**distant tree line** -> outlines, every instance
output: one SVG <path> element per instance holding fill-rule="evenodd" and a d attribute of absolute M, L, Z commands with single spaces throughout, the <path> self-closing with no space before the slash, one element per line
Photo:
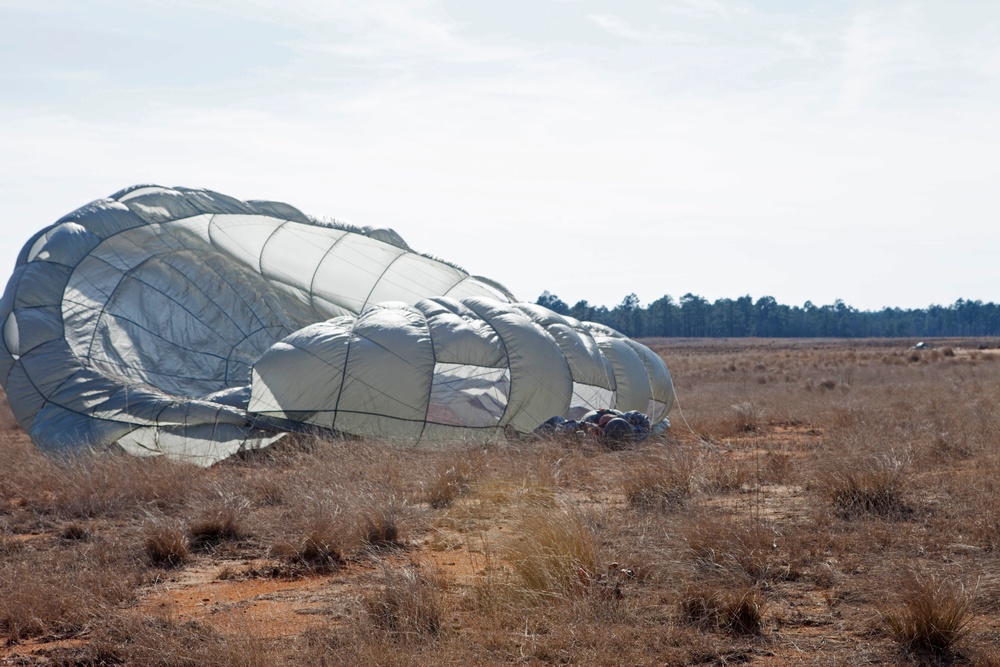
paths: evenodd
<path fill-rule="evenodd" d="M 919 338 L 993 336 L 1000 335 L 1000 306 L 991 302 L 960 300 L 949 306 L 932 305 L 924 309 L 885 308 L 878 311 L 860 311 L 837 300 L 832 305 L 816 306 L 809 300 L 802 307 L 779 304 L 773 297 L 765 296 L 754 301 L 750 296 L 712 301 L 688 292 L 677 300 L 667 294 L 644 307 L 634 293 L 627 296 L 616 307 L 594 306 L 582 299 L 571 307 L 547 290 L 535 302 L 559 313 L 583 320 L 598 322 L 612 327 L 631 337 L 829 337 L 846 338 L 915 337 Z"/>

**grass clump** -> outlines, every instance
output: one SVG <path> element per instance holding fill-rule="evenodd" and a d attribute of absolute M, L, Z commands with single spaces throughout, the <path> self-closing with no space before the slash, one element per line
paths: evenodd
<path fill-rule="evenodd" d="M 758 586 L 740 587 L 728 589 L 715 585 L 690 586 L 682 596 L 679 605 L 682 619 L 702 627 L 725 630 L 740 635 L 760 635 L 763 631 L 763 618 L 765 602 Z"/>
<path fill-rule="evenodd" d="M 187 536 L 181 528 L 173 522 L 161 521 L 154 521 L 147 527 L 144 542 L 146 555 L 152 564 L 159 567 L 170 568 L 179 567 L 190 559 L 190 544 Z"/>
<path fill-rule="evenodd" d="M 470 473 L 466 465 L 452 465 L 440 471 L 437 477 L 428 484 L 425 489 L 425 500 L 433 509 L 440 509 L 450 506 L 457 498 L 470 490 Z"/>
<path fill-rule="evenodd" d="M 973 616 L 973 598 L 959 582 L 930 576 L 911 575 L 903 581 L 894 606 L 882 613 L 883 622 L 888 632 L 905 650 L 943 655 L 953 652 L 957 644 L 969 633 Z"/>
<path fill-rule="evenodd" d="M 536 509 L 530 510 L 521 520 L 515 533 L 518 537 L 509 541 L 504 550 L 504 555 L 527 592 L 535 594 L 558 596 L 585 590 L 592 582 L 599 571 L 599 543 L 595 535 L 579 516 L 568 511 Z"/>
<path fill-rule="evenodd" d="M 778 535 L 772 526 L 762 521 L 756 520 L 719 519 L 710 517 L 694 517 L 684 531 L 689 551 L 695 563 L 710 571 L 723 571 L 751 581 L 765 584 L 786 579 L 791 575 L 791 567 L 778 549 Z"/>
<path fill-rule="evenodd" d="M 664 510 L 681 505 L 692 496 L 694 465 L 689 457 L 677 456 L 669 459 L 656 459 L 638 462 L 636 466 L 629 471 L 629 475 L 622 483 L 622 490 L 629 505 L 639 510 Z"/>
<path fill-rule="evenodd" d="M 345 541 L 345 530 L 339 512 L 332 510 L 321 505 L 312 509 L 297 519 L 294 534 L 279 541 L 271 549 L 272 555 L 284 558 L 294 564 L 304 566 L 310 570 L 327 571 L 337 569 L 345 563 L 347 548 Z"/>
<path fill-rule="evenodd" d="M 870 456 L 862 460 L 848 460 L 832 465 L 826 472 L 825 486 L 837 513 L 843 518 L 853 518 L 867 516 L 892 517 L 909 513 L 911 509 L 904 500 L 904 490 L 907 477 L 908 462 L 893 455 Z"/>
<path fill-rule="evenodd" d="M 381 586 L 378 590 L 365 596 L 362 601 L 366 615 L 373 629 L 396 641 L 403 643 L 437 637 L 444 627 L 444 588 L 440 579 L 422 574 L 412 569 L 393 571 L 387 569 L 383 571 Z"/>
<path fill-rule="evenodd" d="M 227 541 L 243 539 L 248 533 L 243 524 L 243 517 L 249 509 L 249 503 L 233 499 L 223 498 L 220 502 L 204 511 L 189 527 L 189 532 L 195 546 L 199 547 L 212 546 Z"/>
<path fill-rule="evenodd" d="M 401 512 L 399 507 L 393 503 L 383 505 L 373 503 L 363 509 L 358 516 L 358 528 L 363 543 L 370 548 L 377 549 L 395 548 L 401 546 L 400 535 Z"/>

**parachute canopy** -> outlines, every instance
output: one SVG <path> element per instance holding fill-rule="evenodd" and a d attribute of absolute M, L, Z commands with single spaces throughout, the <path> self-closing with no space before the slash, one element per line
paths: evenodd
<path fill-rule="evenodd" d="M 88 204 L 34 235 L 24 247 L 0 304 L 0 378 L 15 416 L 40 448 L 51 453 L 116 446 L 138 455 L 164 455 L 208 465 L 245 448 L 263 447 L 288 432 L 311 428 L 404 441 L 493 438 L 508 429 L 527 434 L 554 415 L 577 417 L 597 407 L 644 411 L 656 423 L 664 419 L 674 399 L 670 377 L 661 359 L 647 348 L 604 326 L 563 317 L 538 305 L 519 303 L 498 283 L 411 250 L 395 231 L 319 222 L 285 203 L 238 200 L 207 190 L 137 186 Z"/>

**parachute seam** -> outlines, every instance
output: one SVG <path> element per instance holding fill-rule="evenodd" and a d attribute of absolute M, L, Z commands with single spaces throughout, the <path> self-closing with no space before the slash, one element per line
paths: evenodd
<path fill-rule="evenodd" d="M 559 355 L 566 364 L 569 374 L 571 383 L 570 388 L 571 393 L 570 398 L 572 397 L 572 373 L 564 354 L 554 337 L 542 326 L 529 317 L 521 313 L 517 313 L 535 327 L 542 333 L 543 337 L 547 337 L 553 346 L 559 351 Z M 558 393 L 546 382 L 545 378 L 529 369 L 525 371 L 526 374 L 554 394 Z M 486 321 L 496 330 L 488 319 L 480 314 L 478 310 L 469 305 L 463 299 L 462 303 L 466 305 L 478 316 Z M 508 353 L 507 367 L 512 369 Z M 503 343 L 503 336 L 497 331 L 498 336 Z M 513 393 L 513 370 L 512 372 L 511 387 Z M 504 349 L 507 350 L 505 342 L 504 343 Z M 513 314 L 519 311 L 512 310 Z"/>
<path fill-rule="evenodd" d="M 258 255 L 258 269 L 261 276 L 265 276 L 263 266 L 263 256 L 269 243 L 278 232 L 291 221 L 285 219 L 272 216 L 263 215 L 260 217 L 264 217 L 275 220 L 282 220 L 282 223 L 275 228 L 264 242 Z"/>
<path fill-rule="evenodd" d="M 430 319 L 421 312 L 427 332 L 431 350 L 433 365 L 430 377 L 430 383 L 427 389 L 427 398 L 424 409 L 424 417 L 420 432 L 418 439 L 422 438 L 426 429 L 428 421 L 427 419 L 429 412 L 433 389 L 435 374 L 437 363 L 436 348 L 433 337 L 430 330 Z"/>
<path fill-rule="evenodd" d="M 310 305 L 314 311 L 318 310 L 315 305 L 315 282 L 319 269 L 330 255 L 336 246 L 349 236 L 350 232 L 346 230 L 337 230 L 344 232 L 342 236 L 336 239 L 327 250 L 317 263 L 310 280 L 309 293 Z"/>
<path fill-rule="evenodd" d="M 215 274 L 217 275 L 222 282 L 226 284 L 247 308 L 260 325 L 264 326 L 264 323 L 239 290 L 237 290 L 231 282 L 213 266 L 206 263 L 205 265 Z M 217 226 L 215 220 L 219 214 L 208 214 L 210 217 L 208 227 L 208 240 L 213 247 L 217 247 L 213 235 L 213 229 Z M 263 303 L 275 320 L 280 319 L 275 311 L 265 299 Z"/>
<path fill-rule="evenodd" d="M 336 424 L 339 413 L 339 406 L 342 396 L 344 387 L 348 373 L 348 365 L 350 358 L 350 354 L 354 336 L 358 320 L 354 319 L 348 336 L 347 347 L 345 353 L 343 371 L 341 375 L 341 382 L 338 389 L 337 398 L 333 410 L 333 418 L 331 422 L 331 428 L 336 431 Z"/>
<path fill-rule="evenodd" d="M 378 287 L 382 280 L 391 268 L 399 259 L 408 253 L 404 250 L 393 258 L 380 274 L 373 284 L 361 306 L 360 310 L 363 312 L 376 288 Z M 377 239 L 371 239 L 377 241 Z"/>
<path fill-rule="evenodd" d="M 511 379 L 510 392 L 507 396 L 504 406 L 504 410 L 494 428 L 499 428 L 510 408 L 510 395 L 513 391 L 514 383 L 514 374 L 511 365 L 509 351 L 504 337 L 501 333 L 493 324 L 491 319 L 482 315 L 469 305 L 464 299 L 459 302 L 467 308 L 486 323 L 495 333 L 503 349 L 507 369 L 510 370 Z"/>
<path fill-rule="evenodd" d="M 122 277 L 118 280 L 108 299 L 101 308 L 97 321 L 100 322 L 107 312 L 107 305 L 124 281 L 126 277 L 131 277 L 139 283 L 161 294 L 190 315 L 197 321 L 202 321 L 193 312 L 171 296 L 155 286 L 132 275 L 134 271 L 140 268 L 152 259 L 161 257 L 159 255 L 149 257 L 134 266 L 127 271 L 122 273 Z M 162 340 L 176 346 L 180 347 L 176 342 L 171 341 L 139 323 L 125 316 L 116 314 L 115 318 L 122 321 L 128 322 Z M 87 360 L 92 359 L 93 352 L 92 352 L 98 328 L 95 324 L 87 354 Z M 216 354 L 200 351 L 196 352 L 224 360 L 228 358 Z M 204 327 L 210 331 L 215 332 L 216 331 L 207 325 Z M 180 271 L 171 265 L 167 265 L 172 269 L 180 273 Z M 79 305 L 86 305 L 73 301 L 66 299 L 72 303 Z M 176 377 L 190 377 L 177 375 Z M 214 305 L 219 306 L 213 300 Z M 263 322 L 260 322 L 261 326 L 264 326 Z M 132 367 L 126 364 L 125 367 Z"/>

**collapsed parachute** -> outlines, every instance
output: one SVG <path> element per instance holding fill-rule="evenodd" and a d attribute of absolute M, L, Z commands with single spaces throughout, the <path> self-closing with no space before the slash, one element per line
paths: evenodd
<path fill-rule="evenodd" d="M 602 325 L 577 321 L 532 304 L 518 304 L 502 285 L 411 250 L 394 231 L 318 222 L 285 203 L 238 200 L 206 190 L 136 186 L 78 209 L 27 241 L 0 304 L 0 379 L 16 418 L 42 450 L 53 452 L 118 446 L 135 455 L 163 455 L 208 465 L 241 450 L 265 446 L 288 432 L 311 428 L 397 440 L 487 440 L 509 430 L 528 434 L 555 414 L 575 418 L 600 407 L 644 411 L 654 424 L 664 419 L 674 399 L 671 380 L 663 361 L 647 348 Z"/>

